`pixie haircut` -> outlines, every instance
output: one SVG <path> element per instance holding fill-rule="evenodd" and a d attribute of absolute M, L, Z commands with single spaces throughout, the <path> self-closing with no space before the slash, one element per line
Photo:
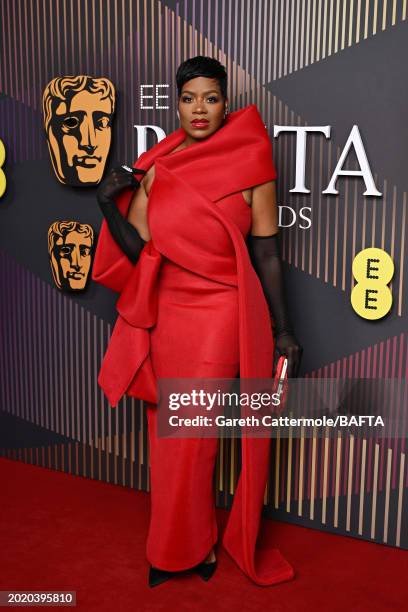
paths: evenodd
<path fill-rule="evenodd" d="M 180 98 L 182 88 L 185 83 L 190 80 L 197 77 L 205 77 L 215 79 L 218 81 L 222 96 L 225 98 L 227 97 L 227 73 L 225 68 L 219 61 L 214 58 L 203 56 L 196 56 L 181 63 L 177 70 L 176 77 L 178 95 Z"/>

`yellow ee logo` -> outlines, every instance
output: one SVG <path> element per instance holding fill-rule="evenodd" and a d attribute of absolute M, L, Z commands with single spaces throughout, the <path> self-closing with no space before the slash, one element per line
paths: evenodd
<path fill-rule="evenodd" d="M 394 264 L 392 259 L 386 251 L 378 248 L 367 248 L 358 253 L 353 260 L 352 271 L 353 275 L 357 282 L 351 293 L 351 303 L 353 308 L 358 315 L 366 319 L 374 320 L 379 319 L 386 315 L 391 308 L 392 302 L 392 293 L 387 285 L 390 281 L 394 273 Z"/>
<path fill-rule="evenodd" d="M 5 159 L 5 148 L 3 143 L 0 139 L 0 198 L 2 197 L 6 189 L 6 177 L 4 172 L 2 169 Z"/>

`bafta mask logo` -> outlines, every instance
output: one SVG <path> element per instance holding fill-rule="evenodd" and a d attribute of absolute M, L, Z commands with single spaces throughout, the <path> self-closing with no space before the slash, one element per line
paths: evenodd
<path fill-rule="evenodd" d="M 74 221 L 56 221 L 50 227 L 48 231 L 48 250 L 54 281 L 57 287 L 63 291 L 79 291 L 84 289 L 86 285 L 90 270 L 93 250 L 94 233 L 91 226 Z"/>
<path fill-rule="evenodd" d="M 91 186 L 99 183 L 103 174 L 111 142 L 111 131 L 112 119 L 115 108 L 115 91 L 112 83 L 107 78 L 95 78 L 83 75 L 54 78 L 44 90 L 43 101 L 44 124 L 53 168 L 58 180 L 65 185 L 76 186 Z"/>

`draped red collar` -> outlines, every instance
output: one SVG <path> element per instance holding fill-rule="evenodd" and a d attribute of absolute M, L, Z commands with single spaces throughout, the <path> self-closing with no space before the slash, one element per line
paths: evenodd
<path fill-rule="evenodd" d="M 185 138 L 185 131 L 181 127 L 138 158 L 134 166 L 147 170 L 155 163 L 155 178 L 149 195 L 148 222 L 152 238 L 145 245 L 137 263 L 133 265 L 114 242 L 104 220 L 102 226 L 95 256 L 92 276 L 94 280 L 120 293 L 116 307 L 119 314 L 102 365 L 98 380 L 112 406 L 116 406 L 132 381 L 137 380 L 137 397 L 156 404 L 157 398 L 156 382 L 149 358 L 149 329 L 155 324 L 157 313 L 157 295 L 156 284 L 163 255 L 180 265 L 206 277 L 238 287 L 239 310 L 240 378 L 268 378 L 272 376 L 273 340 L 269 311 L 258 276 L 251 264 L 245 240 L 240 230 L 215 202 L 226 196 L 276 178 L 270 140 L 256 106 L 252 104 L 228 115 L 222 127 L 205 140 L 170 154 Z M 276 549 L 265 549 L 257 565 L 255 549 L 269 467 L 269 439 L 243 437 L 241 474 L 223 541 L 223 545 L 242 570 L 256 583 L 266 585 L 293 578 L 293 569 Z M 126 216 L 132 194 L 129 189 L 118 198 L 117 204 L 122 214 Z"/>
<path fill-rule="evenodd" d="M 229 113 L 220 128 L 208 138 L 181 150 L 168 154 L 185 140 L 186 134 L 183 128 L 177 129 L 137 159 L 133 166 L 147 171 L 154 162 L 156 172 L 154 183 L 158 182 L 157 169 L 163 167 L 210 200 L 215 202 L 229 194 L 240 191 L 276 178 L 276 174 L 272 158 L 272 149 L 266 128 L 258 111 L 256 105 L 252 104 L 242 109 Z M 117 292 L 121 292 L 133 267 L 131 263 L 111 236 L 105 220 L 103 220 L 94 260 L 92 279 Z M 127 216 L 132 194 L 132 190 L 124 190 L 115 202 L 123 215 Z M 155 244 L 155 237 L 152 233 L 152 239 Z"/>

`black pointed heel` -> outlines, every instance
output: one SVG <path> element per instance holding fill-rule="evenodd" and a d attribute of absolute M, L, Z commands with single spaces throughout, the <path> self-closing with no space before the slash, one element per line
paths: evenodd
<path fill-rule="evenodd" d="M 148 583 L 150 587 L 154 587 L 165 582 L 169 580 L 173 577 L 174 573 L 169 571 L 159 569 L 154 567 L 150 564 L 149 577 Z"/>
<path fill-rule="evenodd" d="M 212 562 L 208 563 L 203 562 L 197 565 L 195 569 L 197 573 L 204 581 L 208 581 L 211 578 L 215 571 L 217 566 L 217 559 Z"/>

